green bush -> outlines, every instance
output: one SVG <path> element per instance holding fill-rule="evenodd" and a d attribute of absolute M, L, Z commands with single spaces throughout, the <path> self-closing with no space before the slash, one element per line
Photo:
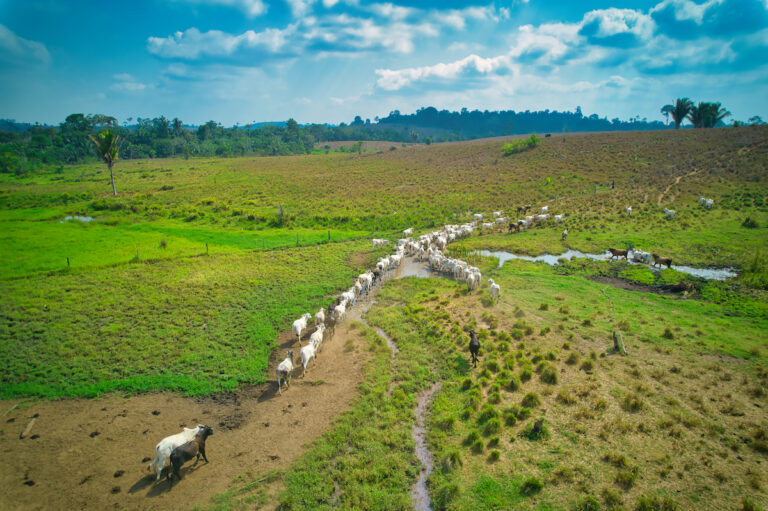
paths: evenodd
<path fill-rule="evenodd" d="M 539 406 L 541 403 L 541 399 L 537 393 L 533 392 L 529 392 L 522 398 L 521 404 L 523 407 L 532 408 Z"/>
<path fill-rule="evenodd" d="M 520 493 L 524 495 L 529 496 L 539 493 L 543 488 L 543 484 L 539 478 L 535 477 L 529 477 L 522 484 L 520 489 Z"/>
<path fill-rule="evenodd" d="M 556 368 L 552 364 L 547 364 L 542 370 L 540 378 L 543 382 L 548 384 L 553 385 L 558 383 L 558 373 Z"/>
<path fill-rule="evenodd" d="M 504 145 L 502 150 L 504 155 L 507 156 L 534 148 L 540 144 L 541 140 L 536 134 L 533 134 L 526 139 L 518 139 Z"/>

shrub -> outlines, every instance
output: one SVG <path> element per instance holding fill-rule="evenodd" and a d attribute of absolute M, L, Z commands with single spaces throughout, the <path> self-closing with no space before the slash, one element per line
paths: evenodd
<path fill-rule="evenodd" d="M 539 493 L 543 489 L 543 484 L 539 478 L 535 477 L 529 477 L 522 484 L 520 489 L 520 493 L 524 495 L 529 496 Z"/>
<path fill-rule="evenodd" d="M 540 144 L 541 140 L 536 134 L 532 134 L 531 136 L 525 139 L 518 139 L 509 143 L 505 143 L 502 149 L 504 156 L 508 156 L 517 153 L 534 148 Z"/>
<path fill-rule="evenodd" d="M 524 407 L 531 408 L 539 406 L 541 404 L 541 400 L 538 394 L 534 392 L 529 392 L 522 398 L 521 405 Z"/>
<path fill-rule="evenodd" d="M 540 378 L 543 382 L 548 384 L 553 385 L 558 383 L 558 373 L 556 368 L 552 364 L 547 364 L 542 370 Z"/>

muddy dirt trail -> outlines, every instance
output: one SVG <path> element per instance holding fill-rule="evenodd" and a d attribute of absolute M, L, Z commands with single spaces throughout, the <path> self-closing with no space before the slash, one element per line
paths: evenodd
<path fill-rule="evenodd" d="M 244 388 L 236 392 L 196 399 L 169 393 L 147 394 L 128 398 L 112 395 L 96 399 L 65 400 L 21 405 L 7 413 L 19 400 L 0 401 L 0 510 L 100 509 L 187 510 L 196 505 L 208 505 L 212 495 L 227 490 L 238 475 L 249 472 L 254 476 L 287 467 L 305 451 L 304 446 L 330 428 L 333 418 L 348 408 L 356 396 L 367 354 L 357 332 L 349 328 L 373 304 L 374 295 L 358 301 L 343 324 L 338 326 L 334 336 L 323 343 L 317 360 L 310 362 L 304 379 L 296 369 L 290 387 L 279 397 L 274 376 L 276 366 L 292 347 L 297 358 L 298 348 L 289 331 L 283 332 L 277 340 L 280 347 L 271 355 L 266 384 Z M 171 488 L 166 480 L 156 483 L 146 467 L 154 456 L 154 447 L 161 439 L 199 423 L 214 427 L 214 434 L 206 441 L 206 453 L 211 463 L 201 462 L 193 468 L 191 461 L 181 471 L 182 479 Z M 384 279 L 430 275 L 422 264 L 410 260 Z M 18 438 L 33 418 L 35 423 L 24 439 Z M 303 335 L 303 344 L 307 342 L 311 330 Z"/>
<path fill-rule="evenodd" d="M 269 383 L 202 399 L 185 398 L 171 393 L 152 394 L 125 398 L 111 395 L 100 399 L 40 402 L 28 407 L 22 406 L 1 417 L 0 430 L 2 461 L 0 465 L 1 509 L 189 509 L 195 505 L 207 505 L 212 494 L 225 491 L 239 474 L 249 471 L 256 476 L 269 470 L 285 468 L 302 454 L 304 444 L 315 439 L 330 427 L 332 419 L 349 406 L 361 380 L 365 353 L 357 336 L 346 323 L 337 328 L 335 336 L 323 344 L 317 360 L 310 363 L 305 378 L 294 377 L 290 388 L 277 396 L 274 369 L 292 344 L 289 331 L 279 338 L 281 345 L 270 361 Z M 206 450 L 210 463 L 188 464 L 181 471 L 183 479 L 169 491 L 169 482 L 155 483 L 146 468 L 157 442 L 166 436 L 200 423 L 212 426 L 215 434 L 207 439 Z M 36 414 L 35 421 L 27 437 L 19 440 L 19 435 Z M 0 414 L 11 408 L 16 401 L 1 401 Z M 348 340 L 355 349 L 344 348 Z"/>
<path fill-rule="evenodd" d="M 660 193 L 657 200 L 657 206 L 662 206 L 662 200 L 666 194 L 670 191 L 672 187 L 678 184 L 684 178 L 689 177 L 698 173 L 700 171 L 696 170 L 680 176 L 679 176 Z"/>

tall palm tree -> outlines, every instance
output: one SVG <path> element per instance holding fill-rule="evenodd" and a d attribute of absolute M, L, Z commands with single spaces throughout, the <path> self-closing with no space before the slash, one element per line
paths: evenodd
<path fill-rule="evenodd" d="M 679 129 L 681 122 L 687 117 L 693 106 L 693 102 L 688 98 L 678 98 L 675 103 L 670 113 L 674 121 L 675 125 L 675 129 Z"/>
<path fill-rule="evenodd" d="M 110 174 L 111 183 L 113 192 L 113 196 L 117 196 L 113 172 L 113 166 L 118 157 L 120 137 L 110 129 L 101 132 L 97 135 L 89 135 L 89 137 L 94 144 L 96 151 L 101 159 L 107 164 Z"/>
<path fill-rule="evenodd" d="M 699 102 L 698 105 L 692 107 L 688 115 L 689 119 L 695 128 L 713 128 L 724 118 L 732 114 L 724 108 L 722 108 L 719 102 L 712 103 L 708 102 Z"/>
<path fill-rule="evenodd" d="M 669 122 L 669 117 L 670 113 L 674 110 L 674 106 L 670 104 L 667 104 L 662 107 L 660 111 L 662 115 L 664 115 L 666 119 L 666 123 L 668 126 Z"/>

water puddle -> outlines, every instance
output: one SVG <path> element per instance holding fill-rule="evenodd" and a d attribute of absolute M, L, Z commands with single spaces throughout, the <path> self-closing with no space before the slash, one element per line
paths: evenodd
<path fill-rule="evenodd" d="M 87 216 L 66 216 L 60 223 L 68 222 L 73 220 L 83 222 L 89 222 L 93 220 L 93 217 Z"/>
<path fill-rule="evenodd" d="M 497 251 L 481 250 L 473 253 L 488 257 L 495 257 L 499 259 L 498 267 L 501 268 L 506 261 L 517 259 L 532 262 L 543 262 L 551 266 L 559 264 L 559 259 L 565 259 L 569 261 L 574 258 L 582 258 L 606 261 L 610 259 L 611 255 L 607 252 L 600 254 L 585 253 L 575 250 L 569 250 L 559 255 L 546 254 L 533 257 L 534 256 L 519 255 L 504 251 Z M 738 276 L 737 272 L 732 268 L 695 268 L 687 266 L 680 266 L 672 265 L 672 269 L 684 273 L 708 280 L 724 280 Z M 630 264 L 645 264 L 629 260 Z M 650 267 L 654 271 L 658 271 L 658 268 Z"/>
<path fill-rule="evenodd" d="M 420 395 L 415 409 L 416 421 L 412 430 L 412 436 L 415 443 L 415 453 L 422 465 L 422 469 L 417 480 L 411 491 L 411 495 L 414 508 L 418 511 L 432 511 L 431 503 L 426 484 L 427 479 L 434 469 L 432 456 L 428 449 L 426 438 L 426 433 L 425 420 L 428 406 L 431 402 L 433 395 L 441 388 L 441 383 L 436 383 L 429 389 Z"/>

